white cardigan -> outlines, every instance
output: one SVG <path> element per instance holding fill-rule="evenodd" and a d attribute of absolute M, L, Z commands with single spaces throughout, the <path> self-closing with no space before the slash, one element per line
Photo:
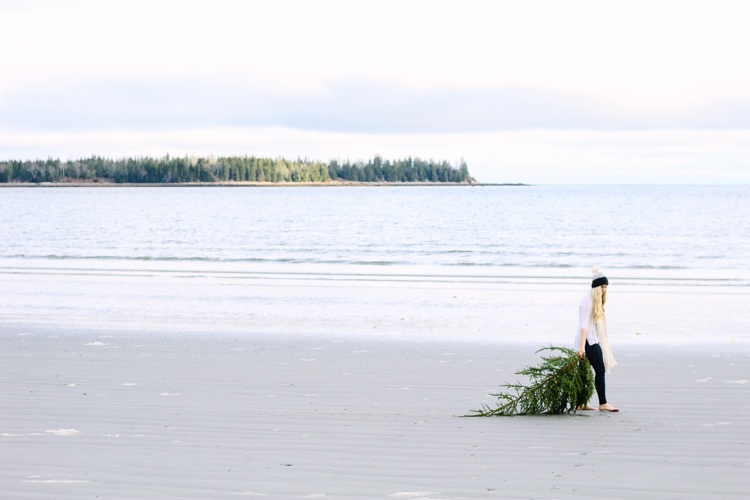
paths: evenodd
<path fill-rule="evenodd" d="M 579 320 L 574 342 L 574 351 L 584 346 L 580 346 L 580 330 L 584 328 L 586 329 L 586 339 L 590 345 L 598 344 L 599 342 L 597 329 L 593 314 L 593 302 L 590 293 L 587 293 L 580 302 L 579 309 Z"/>

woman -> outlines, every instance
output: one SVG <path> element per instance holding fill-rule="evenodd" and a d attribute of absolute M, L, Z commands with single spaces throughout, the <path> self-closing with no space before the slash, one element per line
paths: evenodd
<path fill-rule="evenodd" d="M 599 265 L 592 268 L 593 278 L 590 293 L 586 294 L 580 304 L 579 311 L 579 325 L 580 333 L 577 337 L 576 345 L 579 357 L 587 357 L 595 372 L 595 385 L 599 400 L 599 411 L 605 411 L 616 412 L 620 410 L 607 403 L 605 392 L 605 373 L 610 373 L 612 367 L 617 364 L 611 352 L 607 335 L 607 324 L 604 309 L 608 280 L 601 271 Z M 594 410 L 594 408 L 583 404 L 579 409 Z"/>

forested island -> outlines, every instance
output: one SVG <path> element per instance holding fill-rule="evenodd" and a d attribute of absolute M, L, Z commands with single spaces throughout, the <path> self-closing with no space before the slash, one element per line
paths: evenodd
<path fill-rule="evenodd" d="M 475 181 L 470 176 L 465 161 L 455 166 L 446 161 L 424 160 L 417 158 L 390 161 L 377 156 L 366 162 L 356 162 L 331 160 L 328 164 L 314 161 L 261 158 L 250 156 L 214 157 L 171 157 L 167 155 L 161 158 L 146 157 L 111 159 L 95 156 L 85 159 L 62 161 L 55 159 L 28 161 L 0 161 L 0 183 L 85 183 L 96 182 L 126 184 L 225 183 L 241 182 L 256 183 L 322 183 L 329 182 L 396 183 L 469 183 Z"/>

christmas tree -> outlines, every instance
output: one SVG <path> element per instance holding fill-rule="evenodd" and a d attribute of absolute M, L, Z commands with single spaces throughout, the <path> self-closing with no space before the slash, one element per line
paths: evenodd
<path fill-rule="evenodd" d="M 515 394 L 504 392 L 490 395 L 500 399 L 495 409 L 483 404 L 482 410 L 472 410 L 473 413 L 465 417 L 490 416 L 504 416 L 538 414 L 562 414 L 574 412 L 589 401 L 594 391 L 594 377 L 588 359 L 578 357 L 576 352 L 567 348 L 550 346 L 540 349 L 537 353 L 544 351 L 559 351 L 561 355 L 542 356 L 542 362 L 537 366 L 529 366 L 515 373 L 529 377 L 530 381 L 529 386 L 518 383 L 500 385 L 510 390 L 514 390 Z"/>

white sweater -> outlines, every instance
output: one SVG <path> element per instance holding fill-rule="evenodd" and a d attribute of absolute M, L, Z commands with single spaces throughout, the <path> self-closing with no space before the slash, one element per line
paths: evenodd
<path fill-rule="evenodd" d="M 574 347 L 577 351 L 580 347 L 580 330 L 584 328 L 586 329 L 586 339 L 590 345 L 598 344 L 599 342 L 596 326 L 593 314 L 593 302 L 590 293 L 587 293 L 581 301 L 579 307 L 579 320 L 574 342 Z"/>

